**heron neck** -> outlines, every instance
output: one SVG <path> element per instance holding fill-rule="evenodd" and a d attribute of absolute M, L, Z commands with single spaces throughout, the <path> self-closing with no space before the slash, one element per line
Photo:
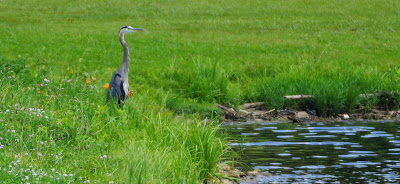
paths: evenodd
<path fill-rule="evenodd" d="M 120 42 L 123 48 L 124 53 L 122 62 L 121 66 L 122 66 L 127 69 L 129 69 L 129 64 L 130 58 L 129 47 L 125 40 L 124 39 L 124 34 L 122 31 L 120 34 Z"/>

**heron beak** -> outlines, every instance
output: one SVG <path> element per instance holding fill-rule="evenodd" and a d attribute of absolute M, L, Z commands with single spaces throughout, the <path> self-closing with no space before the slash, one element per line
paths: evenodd
<path fill-rule="evenodd" d="M 145 29 L 139 28 L 132 28 L 129 30 L 136 31 L 145 31 Z"/>

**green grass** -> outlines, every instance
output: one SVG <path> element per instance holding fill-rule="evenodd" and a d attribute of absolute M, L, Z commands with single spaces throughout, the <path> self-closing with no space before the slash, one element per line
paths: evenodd
<path fill-rule="evenodd" d="M 5 146 L 0 149 L 1 182 L 16 183 L 36 180 L 31 169 L 42 175 L 38 182 L 81 182 L 88 180 L 100 183 L 112 181 L 122 183 L 199 183 L 209 176 L 215 174 L 216 163 L 223 158 L 224 142 L 218 134 L 218 125 L 212 120 L 206 127 L 204 118 L 213 119 L 222 113 L 212 104 L 219 103 L 233 107 L 245 102 L 264 101 L 268 108 L 283 108 L 287 105 L 282 96 L 294 94 L 310 94 L 314 96 L 313 106 L 321 116 L 331 116 L 339 113 L 356 111 L 362 106 L 380 105 L 387 109 L 398 108 L 398 93 L 400 86 L 399 44 L 400 40 L 400 2 L 393 0 L 341 0 L 327 1 L 275 0 L 235 1 L 231 0 L 211 1 L 181 1 L 177 0 L 157 1 L 22 1 L 0 1 L 0 55 L 1 61 L 0 90 L 0 143 Z M 112 72 L 119 66 L 122 56 L 122 49 L 118 41 L 118 31 L 124 25 L 145 28 L 146 32 L 127 35 L 126 39 L 131 49 L 130 87 L 135 90 L 135 95 L 127 101 L 123 110 L 105 104 L 105 91 L 102 86 L 109 82 Z M 381 99 L 367 100 L 358 98 L 360 94 L 387 91 L 381 93 Z M 28 181 L 24 178 L 28 173 L 20 171 L 30 169 Z M 92 81 L 86 85 L 86 78 Z"/>

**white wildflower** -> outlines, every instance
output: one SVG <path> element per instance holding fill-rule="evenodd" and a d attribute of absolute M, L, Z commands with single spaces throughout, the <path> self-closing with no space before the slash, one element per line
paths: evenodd
<path fill-rule="evenodd" d="M 51 81 L 45 78 L 44 80 L 47 84 L 48 83 Z"/>

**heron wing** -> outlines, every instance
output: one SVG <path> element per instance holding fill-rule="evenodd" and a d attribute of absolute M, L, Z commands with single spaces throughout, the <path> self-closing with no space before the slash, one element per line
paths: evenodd
<path fill-rule="evenodd" d="M 111 99 L 109 98 L 118 99 L 118 103 L 121 104 L 121 101 L 124 101 L 126 97 L 126 94 L 124 90 L 124 81 L 119 73 L 115 73 L 112 78 L 110 82 L 108 91 L 107 92 L 107 100 Z"/>

